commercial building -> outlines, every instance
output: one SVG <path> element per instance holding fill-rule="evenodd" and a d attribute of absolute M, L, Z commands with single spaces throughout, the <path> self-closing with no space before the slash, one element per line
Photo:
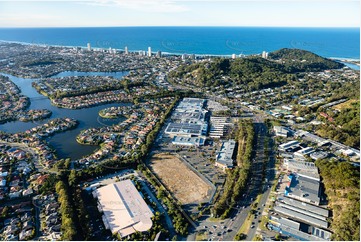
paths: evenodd
<path fill-rule="evenodd" d="M 276 136 L 285 137 L 289 136 L 288 135 L 288 131 L 285 127 L 281 126 L 274 126 L 274 131 Z"/>
<path fill-rule="evenodd" d="M 89 43 L 87 43 L 87 50 L 90 51 L 91 51 L 91 44 Z"/>
<path fill-rule="evenodd" d="M 297 141 L 289 141 L 289 142 L 279 145 L 279 148 L 277 148 L 281 151 L 286 151 L 288 149 L 294 149 L 299 147 L 300 143 Z"/>
<path fill-rule="evenodd" d="M 176 145 L 189 146 L 204 146 L 205 142 L 205 138 L 201 137 L 190 137 L 174 136 L 172 140 L 172 144 Z"/>
<path fill-rule="evenodd" d="M 143 199 L 130 179 L 122 181 L 104 186 L 93 191 L 93 196 L 98 199 L 98 208 L 103 214 L 102 218 L 106 228 L 111 230 L 112 234 L 119 234 L 122 238 L 138 231 L 148 231 L 152 226 L 152 221 L 153 213 Z"/>
<path fill-rule="evenodd" d="M 191 137 L 203 135 L 207 132 L 206 131 L 203 126 L 198 124 L 180 123 L 169 123 L 167 127 L 166 128 L 165 133 L 172 137 L 176 136 L 180 136 Z"/>
<path fill-rule="evenodd" d="M 129 47 L 125 46 L 124 51 L 127 56 L 129 53 L 128 48 Z"/>
<path fill-rule="evenodd" d="M 207 111 L 203 108 L 205 103 L 205 99 L 191 98 L 184 98 L 177 106 L 172 114 L 171 118 L 172 122 L 168 124 L 166 128 L 165 133 L 171 137 L 179 136 L 188 137 L 207 136 L 208 124 L 205 118 Z"/>
<path fill-rule="evenodd" d="M 222 144 L 219 152 L 217 152 L 215 166 L 220 167 L 224 170 L 233 168 L 234 158 L 233 160 L 234 151 L 236 143 L 234 140 L 230 140 L 222 142 Z"/>
<path fill-rule="evenodd" d="M 152 56 L 151 47 L 148 47 L 148 52 L 147 53 L 148 57 L 151 57 Z"/>
<path fill-rule="evenodd" d="M 227 129 L 227 126 L 231 124 L 229 118 L 227 117 L 220 117 L 212 116 L 210 119 L 210 126 L 209 137 L 214 138 L 218 138 L 218 139 L 223 137 Z"/>

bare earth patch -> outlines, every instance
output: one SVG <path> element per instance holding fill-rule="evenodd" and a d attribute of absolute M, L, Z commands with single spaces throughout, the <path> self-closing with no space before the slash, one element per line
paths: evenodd
<path fill-rule="evenodd" d="M 173 155 L 163 154 L 156 154 L 151 158 L 150 165 L 154 171 L 164 184 L 174 195 L 182 204 L 186 204 L 199 203 L 209 198 L 211 187 L 207 184 L 198 176 L 183 163 L 180 159 Z"/>
<path fill-rule="evenodd" d="M 356 99 L 352 99 L 350 100 L 349 100 L 345 102 L 341 103 L 337 105 L 333 106 L 333 109 L 338 110 L 342 110 L 346 108 L 351 108 L 353 103 L 356 103 L 357 101 Z"/>

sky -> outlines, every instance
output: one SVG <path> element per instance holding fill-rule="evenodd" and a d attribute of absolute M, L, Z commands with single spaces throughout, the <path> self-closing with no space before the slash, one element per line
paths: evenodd
<path fill-rule="evenodd" d="M 255 0 L 251 1 L 241 0 L 134 0 L 80 0 L 76 1 L 68 0 L 22 0 L 0 0 L 0 27 L 88 27 L 123 26 L 259 26 L 282 27 L 360 27 L 360 2 L 355 0 L 287 0 Z"/>

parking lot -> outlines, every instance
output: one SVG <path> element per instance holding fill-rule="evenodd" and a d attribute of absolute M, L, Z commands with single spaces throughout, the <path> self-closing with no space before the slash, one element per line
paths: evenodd
<path fill-rule="evenodd" d="M 201 147 L 197 147 L 174 145 L 172 143 L 172 138 L 168 137 L 164 134 L 159 138 L 157 140 L 156 149 L 157 149 L 155 153 L 175 153 L 180 157 L 188 162 L 196 171 L 201 173 L 205 177 L 212 183 L 216 185 L 221 185 L 224 183 L 226 175 L 220 168 L 214 166 L 215 158 L 217 149 L 219 149 L 220 141 L 213 141 L 209 142 L 207 139 L 206 145 Z"/>

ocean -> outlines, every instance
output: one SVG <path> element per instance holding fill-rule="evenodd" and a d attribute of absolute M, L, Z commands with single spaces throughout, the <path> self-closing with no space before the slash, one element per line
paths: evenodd
<path fill-rule="evenodd" d="M 162 51 L 163 53 L 211 55 L 223 55 L 242 54 L 247 55 L 260 53 L 264 51 L 271 52 L 281 48 L 297 48 L 311 51 L 321 56 L 331 58 L 360 59 L 360 28 L 297 28 L 263 27 L 98 27 L 96 28 L 0 28 L 0 40 L 37 44 L 86 47 L 89 42 L 92 48 L 104 48 L 123 49 L 126 45 L 130 51 L 137 51 L 142 50 L 147 51 L 148 47 L 152 47 L 152 52 Z"/>

